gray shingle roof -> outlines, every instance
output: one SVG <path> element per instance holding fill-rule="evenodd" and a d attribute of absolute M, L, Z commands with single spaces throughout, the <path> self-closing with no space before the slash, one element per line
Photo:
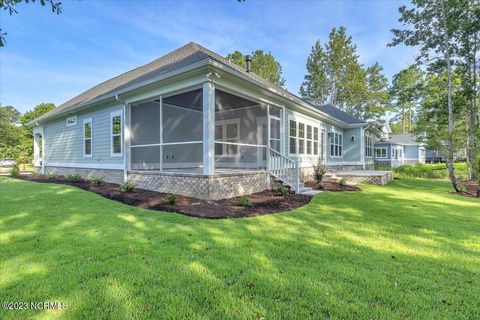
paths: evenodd
<path fill-rule="evenodd" d="M 81 104 L 89 104 L 89 102 L 97 101 L 115 94 L 119 91 L 155 78 L 159 77 L 172 71 L 176 70 L 207 60 L 213 60 L 237 71 L 257 82 L 271 88 L 297 103 L 304 104 L 307 103 L 297 96 L 261 77 L 252 72 L 248 73 L 241 67 L 231 62 L 219 55 L 195 43 L 191 42 L 151 62 L 129 71 L 95 86 L 75 97 L 63 103 L 53 110 L 34 120 L 32 123 L 48 118 L 65 113 L 69 110 Z M 363 122 L 330 105 L 317 107 L 319 110 L 339 120 L 348 124 L 361 124 Z"/>
<path fill-rule="evenodd" d="M 316 108 L 325 113 L 345 123 L 350 124 L 361 124 L 365 122 L 363 121 L 358 119 L 343 111 L 331 104 L 326 104 L 324 105 L 316 106 Z"/>

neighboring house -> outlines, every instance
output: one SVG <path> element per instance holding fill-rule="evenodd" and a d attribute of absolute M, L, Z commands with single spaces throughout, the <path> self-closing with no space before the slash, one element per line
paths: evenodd
<path fill-rule="evenodd" d="M 111 182 L 119 183 L 129 180 L 142 188 L 208 199 L 226 198 L 265 190 L 270 184 L 272 176 L 297 190 L 302 187 L 300 181 L 312 172 L 312 164 L 321 158 L 331 170 L 373 168 L 374 141 L 366 131 L 367 124 L 330 105 L 314 106 L 281 88 L 194 43 L 190 43 L 156 60 L 97 85 L 33 121 L 35 166 L 40 172 L 63 174 L 78 172 L 84 177 L 101 176 Z"/>
<path fill-rule="evenodd" d="M 425 163 L 426 157 L 426 150 L 423 144 L 417 142 L 415 136 L 409 133 L 405 134 L 392 134 L 388 133 L 388 135 L 382 137 L 375 145 L 375 159 L 378 166 L 397 167 L 403 165 L 414 165 L 420 163 Z"/>
<path fill-rule="evenodd" d="M 426 158 L 425 162 L 430 163 L 446 162 L 446 157 L 442 152 L 438 151 L 430 150 L 426 150 Z"/>

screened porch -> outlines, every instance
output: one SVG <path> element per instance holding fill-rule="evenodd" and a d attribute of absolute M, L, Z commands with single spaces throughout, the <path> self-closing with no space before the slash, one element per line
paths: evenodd
<path fill-rule="evenodd" d="M 129 132 L 129 155 L 127 159 L 128 171 L 148 171 L 199 174 L 216 174 L 263 170 L 267 169 L 267 158 L 273 153 L 281 154 L 282 146 L 283 108 L 260 103 L 222 89 L 203 86 L 189 90 L 130 105 L 127 127 Z M 211 166 L 213 161 L 213 168 L 205 168 L 205 164 Z M 268 143 L 271 151 L 267 156 Z M 213 114 L 206 115 L 205 110 Z M 211 108 L 203 108 L 209 104 Z"/>

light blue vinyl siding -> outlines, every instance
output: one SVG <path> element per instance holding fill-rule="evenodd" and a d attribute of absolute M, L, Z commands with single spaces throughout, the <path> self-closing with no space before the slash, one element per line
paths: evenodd
<path fill-rule="evenodd" d="M 410 160 L 410 159 L 414 159 L 418 160 L 419 158 L 419 146 L 417 145 L 406 145 L 404 148 L 404 158 Z"/>
<path fill-rule="evenodd" d="M 123 157 L 111 157 L 111 135 L 110 112 L 122 111 L 122 105 L 111 105 L 105 107 L 83 112 L 76 114 L 70 114 L 55 120 L 44 125 L 45 148 L 45 165 L 53 165 L 56 163 L 64 163 L 73 164 L 77 163 L 84 164 L 123 164 Z M 83 119 L 92 118 L 92 157 L 84 157 L 83 152 Z M 77 115 L 77 124 L 73 126 L 66 126 L 66 117 Z"/>
<path fill-rule="evenodd" d="M 358 162 L 362 160 L 361 157 L 362 153 L 361 146 L 362 145 L 361 128 L 353 128 L 344 130 L 344 135 L 343 160 L 346 162 Z M 354 141 L 352 141 L 352 137 L 354 137 Z"/>

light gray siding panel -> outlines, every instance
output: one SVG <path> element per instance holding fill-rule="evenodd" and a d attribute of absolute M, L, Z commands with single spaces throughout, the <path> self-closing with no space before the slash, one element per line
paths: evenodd
<path fill-rule="evenodd" d="M 123 157 L 111 157 L 111 138 L 110 113 L 116 111 L 122 111 L 122 105 L 116 105 L 114 106 L 109 106 L 89 111 L 85 111 L 77 114 L 77 125 L 66 127 L 66 118 L 76 114 L 70 114 L 60 119 L 45 124 L 44 130 L 45 142 L 45 159 L 47 167 L 51 163 L 72 163 L 119 164 L 123 163 Z M 92 157 L 83 157 L 83 119 L 92 118 Z"/>
<path fill-rule="evenodd" d="M 348 129 L 344 131 L 344 147 L 343 160 L 346 162 L 358 162 L 362 160 L 361 157 L 362 152 L 361 148 L 362 142 L 361 132 L 361 128 L 356 128 L 352 129 Z M 353 136 L 353 141 L 351 140 Z"/>
<path fill-rule="evenodd" d="M 404 148 L 404 158 L 407 159 L 419 159 L 419 146 L 415 145 L 406 145 Z"/>

